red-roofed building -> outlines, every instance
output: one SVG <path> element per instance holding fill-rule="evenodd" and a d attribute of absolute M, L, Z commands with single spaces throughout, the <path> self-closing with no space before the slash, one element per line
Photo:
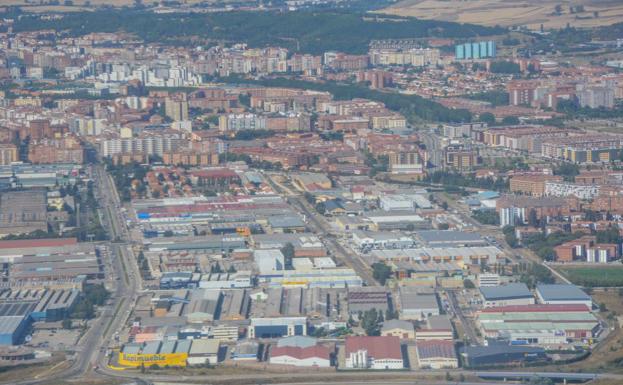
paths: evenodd
<path fill-rule="evenodd" d="M 51 239 L 44 239 L 22 240 L 12 240 L 0 241 L 0 249 L 30 248 L 41 247 L 60 247 L 73 245 L 77 244 L 77 238 L 53 238 Z"/>
<path fill-rule="evenodd" d="M 325 345 L 315 345 L 307 347 L 287 346 L 276 346 L 272 348 L 270 356 L 270 363 L 275 364 L 288 365 L 304 367 L 330 367 L 331 361 L 330 356 L 331 352 Z"/>
<path fill-rule="evenodd" d="M 378 370 L 397 369 L 403 369 L 404 366 L 399 338 L 394 336 L 355 336 L 351 337 L 347 337 L 345 343 L 345 367 L 351 369 L 374 369 Z"/>

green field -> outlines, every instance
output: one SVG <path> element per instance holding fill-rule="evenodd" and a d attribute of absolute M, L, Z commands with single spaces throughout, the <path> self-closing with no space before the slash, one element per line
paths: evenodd
<path fill-rule="evenodd" d="M 610 265 L 606 266 L 586 266 L 588 267 L 573 266 L 557 267 L 556 269 L 564 275 L 575 284 L 586 287 L 610 287 L 623 286 L 623 265 Z"/>

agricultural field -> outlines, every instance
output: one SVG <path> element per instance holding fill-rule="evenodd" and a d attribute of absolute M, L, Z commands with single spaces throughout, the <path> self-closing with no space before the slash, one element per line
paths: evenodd
<path fill-rule="evenodd" d="M 404 0 L 378 12 L 404 16 L 414 16 L 418 18 L 481 24 L 492 26 L 527 26 L 533 29 L 538 29 L 542 23 L 545 28 L 562 28 L 569 24 L 575 27 L 590 27 L 603 26 L 621 22 L 623 18 L 623 3 L 619 0 L 581 0 L 577 1 L 561 0 L 544 0 L 540 1 L 532 0 L 473 0 L 469 1 L 459 0 Z M 556 5 L 562 6 L 556 13 Z M 570 6 L 584 8 L 575 8 L 571 11 Z"/>
<path fill-rule="evenodd" d="M 586 287 L 612 287 L 623 286 L 623 265 L 591 266 L 581 266 L 570 266 L 555 267 L 556 269 L 575 284 Z"/>

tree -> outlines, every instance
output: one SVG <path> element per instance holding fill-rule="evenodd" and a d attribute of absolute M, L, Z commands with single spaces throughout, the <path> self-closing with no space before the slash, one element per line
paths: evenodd
<path fill-rule="evenodd" d="M 519 125 L 520 123 L 520 121 L 518 117 L 514 116 L 507 116 L 503 118 L 501 123 L 504 125 Z"/>
<path fill-rule="evenodd" d="M 385 285 L 386 281 L 390 277 L 392 272 L 390 267 L 385 264 L 386 263 L 381 262 L 377 262 L 372 265 L 373 271 L 373 276 L 381 285 Z"/>
<path fill-rule="evenodd" d="M 565 181 L 574 182 L 575 180 L 575 176 L 579 175 L 579 166 L 575 164 L 569 163 L 563 163 L 558 167 L 553 170 L 554 175 L 562 176 Z"/>
<path fill-rule="evenodd" d="M 67 330 L 72 328 L 72 323 L 71 319 L 67 318 L 66 318 L 62 320 L 61 325 L 63 329 L 67 329 Z"/>
<path fill-rule="evenodd" d="M 324 215 L 326 211 L 326 207 L 324 203 L 323 202 L 319 202 L 315 207 L 316 210 L 319 214 Z"/>
<path fill-rule="evenodd" d="M 368 336 L 376 336 L 380 334 L 380 327 L 379 318 L 377 310 L 373 308 L 363 313 L 361 320 L 361 326 L 365 331 Z"/>
<path fill-rule="evenodd" d="M 479 115 L 479 120 L 486 123 L 490 126 L 491 126 L 495 125 L 496 121 L 496 119 L 494 115 L 492 113 L 488 112 L 484 112 Z"/>
<path fill-rule="evenodd" d="M 533 208 L 529 210 L 528 220 L 528 224 L 533 227 L 538 227 L 538 223 L 537 213 L 535 209 Z"/>
<path fill-rule="evenodd" d="M 521 72 L 519 64 L 513 62 L 507 61 L 498 61 L 496 62 L 492 62 L 490 66 L 490 70 L 492 73 L 513 74 L 518 74 Z"/>
<path fill-rule="evenodd" d="M 515 229 L 513 226 L 505 226 L 502 230 L 505 236 L 505 239 L 508 244 L 511 248 L 516 248 L 519 244 L 518 240 L 516 236 Z"/>
<path fill-rule="evenodd" d="M 598 231 L 596 233 L 596 239 L 597 243 L 606 243 L 619 244 L 623 243 L 623 239 L 620 234 L 618 228 L 611 225 L 606 230 Z"/>
<path fill-rule="evenodd" d="M 281 252 L 284 256 L 284 262 L 286 267 L 289 268 L 292 266 L 292 259 L 294 258 L 295 254 L 295 249 L 292 243 L 288 242 L 281 248 Z"/>

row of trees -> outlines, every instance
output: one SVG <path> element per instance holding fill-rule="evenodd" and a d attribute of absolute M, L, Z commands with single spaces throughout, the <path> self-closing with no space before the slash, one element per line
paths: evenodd
<path fill-rule="evenodd" d="M 499 191 L 507 191 L 509 187 L 509 182 L 499 177 L 495 179 L 491 177 L 483 178 L 476 178 L 474 174 L 465 175 L 457 172 L 439 171 L 435 171 L 427 175 L 424 181 L 432 183 L 453 186 L 457 186 L 479 188 L 489 189 Z"/>
<path fill-rule="evenodd" d="M 446 122 L 469 122 L 473 118 L 469 110 L 459 109 L 450 109 L 436 102 L 417 95 L 409 95 L 385 92 L 371 89 L 364 85 L 358 84 L 345 84 L 333 82 L 318 83 L 287 78 L 275 78 L 255 80 L 233 76 L 218 79 L 228 83 L 236 83 L 257 84 L 269 87 L 281 87 L 303 89 L 328 92 L 334 95 L 336 100 L 350 100 L 356 98 L 361 98 L 373 100 L 384 103 L 391 110 L 400 112 L 413 122 L 419 120 Z"/>

